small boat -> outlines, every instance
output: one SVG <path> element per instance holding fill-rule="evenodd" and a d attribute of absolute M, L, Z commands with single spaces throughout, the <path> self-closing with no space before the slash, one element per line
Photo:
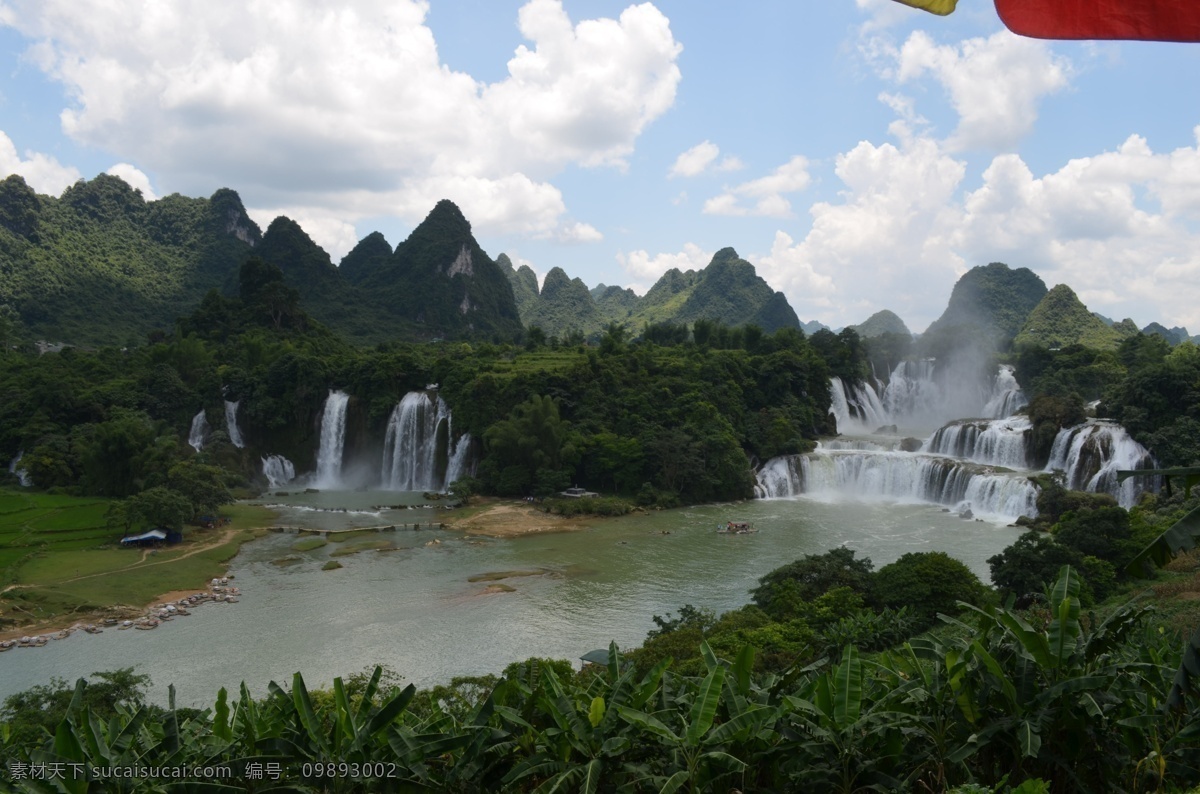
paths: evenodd
<path fill-rule="evenodd" d="M 16 646 L 16 642 L 12 640 L 5 640 L 0 642 L 0 652 L 8 651 L 9 650 Z"/>
<path fill-rule="evenodd" d="M 750 534 L 759 531 L 748 522 L 729 521 L 725 526 L 719 526 L 717 530 L 718 534 Z"/>

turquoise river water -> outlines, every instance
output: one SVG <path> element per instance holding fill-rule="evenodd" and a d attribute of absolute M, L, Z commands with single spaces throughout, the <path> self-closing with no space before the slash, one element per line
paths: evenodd
<path fill-rule="evenodd" d="M 246 682 L 255 694 L 265 694 L 268 681 L 289 682 L 300 670 L 311 687 L 328 686 L 332 680 L 382 662 L 419 686 L 448 682 L 453 676 L 499 672 L 507 663 L 535 656 L 573 659 L 614 640 L 622 647 L 637 646 L 653 626 L 652 614 L 664 615 L 687 603 L 720 611 L 744 604 L 759 576 L 804 554 L 846 545 L 881 566 L 910 551 L 942 550 L 964 562 L 987 582 L 986 559 L 1014 541 L 1020 530 L 995 523 L 963 520 L 932 505 L 858 501 L 828 502 L 804 498 L 703 506 L 603 520 L 581 531 L 501 539 L 478 538 L 440 529 L 398 530 L 370 536 L 395 548 L 338 556 L 342 570 L 320 570 L 342 543 L 304 552 L 294 551 L 297 534 L 275 533 L 245 546 L 229 568 L 242 592 L 240 604 L 207 604 L 152 631 L 108 629 L 94 636 L 80 632 L 41 648 L 15 649 L 0 655 L 0 697 L 58 677 L 69 680 L 98 671 L 131 666 L 153 678 L 152 699 L 165 702 L 167 684 L 175 684 L 178 704 L 211 707 L 218 689 Z M 331 528 L 439 521 L 440 510 L 395 508 L 421 498 L 411 493 L 330 493 L 266 498 L 280 513 L 279 524 Z M 517 570 L 538 574 L 503 579 L 513 592 L 489 592 L 488 581 L 469 582 L 470 576 Z M 745 536 L 718 535 L 715 527 L 729 520 L 750 521 L 761 531 Z"/>

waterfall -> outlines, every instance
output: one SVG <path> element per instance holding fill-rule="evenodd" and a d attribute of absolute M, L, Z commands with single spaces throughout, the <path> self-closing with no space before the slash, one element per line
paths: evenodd
<path fill-rule="evenodd" d="M 290 460 L 281 455 L 271 455 L 262 459 L 262 470 L 271 488 L 280 488 L 291 482 L 295 476 L 294 467 Z"/>
<path fill-rule="evenodd" d="M 1024 476 L 995 472 L 979 465 L 944 457 L 896 452 L 847 452 L 820 452 L 771 459 L 758 474 L 758 494 L 766 498 L 790 497 L 800 494 L 853 494 L 868 498 L 909 499 L 970 508 L 975 513 L 1013 519 L 1021 515 L 1036 517 L 1037 487 Z"/>
<path fill-rule="evenodd" d="M 338 488 L 341 484 L 342 458 L 344 449 L 346 410 L 349 398 L 345 392 L 331 390 L 325 403 L 321 426 L 314 485 L 323 488 Z"/>
<path fill-rule="evenodd" d="M 933 360 L 902 361 L 893 370 L 881 391 L 872 380 L 856 385 L 835 377 L 830 380 L 831 410 L 836 419 L 839 433 L 871 433 L 880 427 L 892 425 L 910 428 L 935 428 L 956 417 L 981 416 L 992 418 L 1007 418 L 1027 402 L 1015 380 L 1012 366 L 1002 366 L 990 383 L 977 370 L 962 366 L 939 372 Z"/>
<path fill-rule="evenodd" d="M 467 472 L 471 444 L 469 434 L 453 441 L 451 410 L 440 397 L 428 390 L 407 393 L 392 411 L 386 432 L 381 472 L 382 486 L 389 489 L 408 491 L 439 491 Z"/>
<path fill-rule="evenodd" d="M 22 487 L 29 487 L 33 484 L 31 478 L 26 468 L 19 465 L 23 457 L 23 451 L 19 451 L 17 455 L 12 459 L 8 467 L 9 473 L 15 476 Z"/>
<path fill-rule="evenodd" d="M 1140 494 L 1155 484 L 1147 479 L 1131 478 L 1122 483 L 1117 483 L 1116 474 L 1117 470 L 1136 470 L 1156 467 L 1153 458 L 1144 447 L 1132 439 L 1121 425 L 1101 420 L 1092 420 L 1083 424 L 1060 430 L 1054 441 L 1046 471 L 1062 470 L 1066 477 L 1065 487 L 1074 490 L 1108 493 L 1116 497 L 1120 505 L 1128 509 L 1135 505 Z"/>
<path fill-rule="evenodd" d="M 1001 365 L 993 387 L 992 394 L 983 410 L 983 416 L 988 418 L 1003 419 L 1011 416 L 1018 410 L 1029 403 L 1016 380 L 1014 368 L 1009 365 Z"/>
<path fill-rule="evenodd" d="M 891 423 L 890 416 L 884 408 L 874 387 L 869 382 L 858 385 L 843 382 L 840 378 L 835 376 L 830 381 L 831 411 L 836 418 L 838 433 L 854 432 L 870 433 L 883 426 Z"/>
<path fill-rule="evenodd" d="M 244 441 L 237 423 L 237 412 L 240 401 L 230 401 L 226 400 L 224 403 L 225 411 L 225 417 L 227 432 L 230 440 L 233 445 L 240 449 L 245 447 Z"/>
<path fill-rule="evenodd" d="M 201 451 L 207 438 L 209 430 L 204 410 L 202 409 L 192 420 L 188 440 L 188 444 L 194 448 L 197 453 Z"/>
<path fill-rule="evenodd" d="M 448 487 L 458 480 L 465 476 L 469 476 L 473 473 L 471 467 L 471 454 L 472 438 L 469 433 L 464 433 L 455 444 L 452 452 L 449 457 L 445 479 L 445 485 Z"/>
<path fill-rule="evenodd" d="M 1028 453 L 1032 424 L 1027 417 L 1019 416 L 1005 419 L 986 421 L 963 420 L 946 425 L 935 432 L 922 448 L 923 452 L 969 459 L 979 463 L 1017 469 L 1025 469 L 1029 467 Z"/>

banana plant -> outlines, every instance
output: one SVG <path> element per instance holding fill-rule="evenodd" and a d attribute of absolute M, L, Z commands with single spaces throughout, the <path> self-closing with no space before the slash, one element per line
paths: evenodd
<path fill-rule="evenodd" d="M 709 672 L 700 682 L 673 679 L 681 688 L 672 696 L 665 681 L 660 691 L 660 711 L 651 713 L 632 706 L 618 705 L 615 710 L 621 719 L 638 730 L 643 740 L 655 741 L 666 752 L 659 754 L 657 766 L 642 782 L 654 785 L 661 794 L 668 794 L 685 789 L 692 792 L 711 789 L 719 780 L 738 780 L 748 767 L 747 763 L 729 752 L 730 748 L 760 728 L 775 711 L 770 707 L 745 703 L 733 704 L 734 716 L 718 724 L 717 718 L 725 693 L 731 691 L 743 699 L 749 692 L 748 671 L 753 662 L 752 653 L 741 652 L 736 668 L 717 659 L 706 642 L 702 642 L 701 651 Z M 725 687 L 726 680 L 731 674 L 736 684 L 731 690 Z"/>

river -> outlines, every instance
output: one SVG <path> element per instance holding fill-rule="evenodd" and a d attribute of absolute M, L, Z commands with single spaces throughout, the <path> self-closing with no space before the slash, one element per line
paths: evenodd
<path fill-rule="evenodd" d="M 234 689 L 244 680 L 255 695 L 265 695 L 268 681 L 288 682 L 300 670 L 311 688 L 328 686 L 332 680 L 382 662 L 419 687 L 448 682 L 454 676 L 500 672 L 508 663 L 536 656 L 572 659 L 615 640 L 622 647 L 637 646 L 653 626 L 652 618 L 687 604 L 722 611 L 744 604 L 758 577 L 803 555 L 845 545 L 881 566 L 910 551 L 946 551 L 988 581 L 986 559 L 1013 542 L 1021 531 L 995 522 L 965 521 L 931 504 L 821 500 L 799 497 L 661 511 L 599 521 L 588 530 L 504 539 L 477 538 L 446 530 L 426 529 L 378 533 L 397 548 L 338 557 L 342 570 L 320 570 L 340 543 L 305 552 L 293 551 L 298 535 L 278 532 L 244 546 L 229 568 L 242 592 L 240 604 L 209 604 L 151 631 L 108 629 L 97 635 L 78 633 L 42 648 L 16 649 L 0 655 L 0 698 L 58 676 L 69 681 L 93 672 L 131 666 L 153 678 L 152 700 L 165 703 L 167 684 L 175 684 L 178 705 L 210 707 L 220 686 Z M 331 527 L 438 521 L 439 512 L 426 509 L 372 510 L 370 504 L 411 502 L 420 495 L 345 492 L 290 496 L 279 523 Z M 503 579 L 514 591 L 488 593 L 488 582 L 469 582 L 471 576 L 515 569 L 542 573 Z M 715 528 L 729 520 L 749 520 L 761 531 L 745 536 L 717 535 Z M 301 561 L 282 567 L 272 562 L 294 555 Z M 321 512 L 314 507 L 337 507 L 359 512 Z"/>

